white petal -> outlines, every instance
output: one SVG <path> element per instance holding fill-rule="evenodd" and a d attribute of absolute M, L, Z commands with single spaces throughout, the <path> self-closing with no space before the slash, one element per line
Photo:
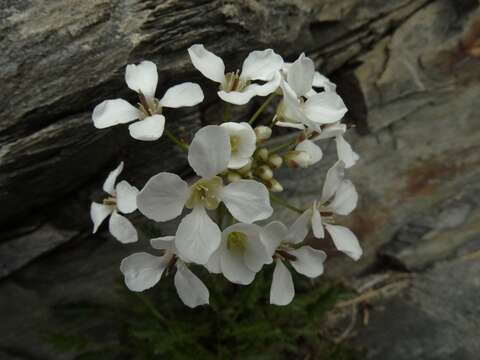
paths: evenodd
<path fill-rule="evenodd" d="M 191 213 L 183 218 L 177 230 L 175 237 L 175 245 L 181 257 L 189 261 L 199 264 L 206 264 L 210 257 L 219 246 L 221 239 L 221 232 L 216 223 L 211 220 L 203 207 L 195 207 Z"/>
<path fill-rule="evenodd" d="M 124 280 L 126 285 L 131 291 L 140 292 L 152 287 L 159 281 L 164 270 L 167 265 L 163 257 L 159 257 L 143 252 L 139 253 L 135 253 L 123 259 L 120 266 L 120 270 L 124 276 Z"/>
<path fill-rule="evenodd" d="M 293 300 L 295 293 L 293 281 L 292 277 L 289 271 L 286 267 L 281 260 L 277 260 L 275 268 L 273 274 L 273 278 L 271 287 L 270 292 L 270 303 L 276 305 L 281 305 L 279 306 L 287 305 Z"/>
<path fill-rule="evenodd" d="M 310 158 L 309 165 L 312 165 L 317 163 L 318 162 L 322 159 L 323 155 L 321 148 L 312 141 L 308 140 L 305 140 L 301 142 L 295 147 L 295 150 L 300 151 L 306 152 L 309 156 Z"/>
<path fill-rule="evenodd" d="M 202 90 L 198 84 L 193 83 L 189 82 L 187 82 L 174 86 L 168 89 L 165 94 L 160 101 L 160 104 L 165 107 L 175 108 L 184 107 L 194 106 L 203 101 L 204 97 Z"/>
<path fill-rule="evenodd" d="M 345 227 L 336 225 L 330 225 L 326 224 L 325 226 L 327 231 L 329 232 L 336 247 L 339 251 L 343 252 L 354 260 L 358 260 L 362 256 L 363 252 L 359 244 L 358 240 L 351 230 Z"/>
<path fill-rule="evenodd" d="M 165 117 L 162 115 L 156 114 L 145 118 L 146 119 L 141 120 L 129 125 L 129 131 L 132 138 L 143 141 L 154 141 L 159 139 L 162 135 L 164 131 L 165 121 Z"/>
<path fill-rule="evenodd" d="M 345 167 L 348 168 L 352 167 L 359 159 L 359 158 L 358 154 L 353 151 L 350 144 L 345 140 L 343 136 L 340 135 L 336 137 L 336 139 L 337 151 L 339 159 L 343 161 L 345 163 Z"/>
<path fill-rule="evenodd" d="M 210 178 L 222 172 L 227 169 L 228 163 L 230 158 L 231 152 L 230 140 L 227 131 L 222 127 L 214 125 L 208 125 L 197 131 L 190 145 L 188 155 L 188 161 L 190 165 L 197 174 L 204 178 Z"/>
<path fill-rule="evenodd" d="M 219 274 L 221 273 L 220 262 L 220 249 L 217 249 L 210 257 L 208 261 L 205 265 L 205 266 L 210 273 Z"/>
<path fill-rule="evenodd" d="M 312 121 L 324 124 L 332 123 L 341 120 L 347 111 L 347 109 L 341 97 L 336 92 L 321 92 L 310 97 L 304 104 L 305 114 Z"/>
<path fill-rule="evenodd" d="M 111 216 L 109 222 L 109 230 L 112 235 L 119 241 L 124 244 L 129 243 L 136 242 L 138 239 L 138 235 L 136 230 L 132 223 L 125 217 L 121 215 L 114 211 Z"/>
<path fill-rule="evenodd" d="M 290 261 L 290 263 L 297 272 L 302 274 L 308 277 L 313 278 L 319 276 L 323 274 L 324 268 L 323 264 L 327 256 L 324 251 L 315 249 L 309 246 L 303 246 L 298 249 L 287 251 L 292 255 L 296 257 L 296 260 Z"/>
<path fill-rule="evenodd" d="M 111 214 L 113 210 L 112 207 L 105 205 L 93 202 L 92 202 L 90 210 L 90 216 L 93 223 L 93 229 L 92 233 L 96 233 L 99 227 L 106 218 Z"/>
<path fill-rule="evenodd" d="M 302 124 L 302 129 L 304 123 L 308 119 L 304 113 L 303 106 L 293 89 L 289 86 L 287 82 L 283 81 L 280 84 L 283 94 L 283 102 L 281 103 L 279 115 L 289 123 L 298 123 Z"/>
<path fill-rule="evenodd" d="M 271 80 L 263 84 L 255 84 L 255 83 L 248 86 L 245 90 L 246 91 L 252 91 L 258 96 L 265 96 L 269 95 L 278 89 L 280 85 L 281 80 L 281 76 L 280 72 L 276 72 Z"/>
<path fill-rule="evenodd" d="M 150 219 L 157 221 L 167 221 L 175 218 L 180 215 L 189 196 L 189 191 L 187 183 L 181 179 L 178 175 L 164 172 L 156 175 L 151 178 L 137 196 L 137 203 L 139 211 Z"/>
<path fill-rule="evenodd" d="M 174 282 L 178 295 L 185 305 L 191 308 L 195 308 L 197 306 L 207 304 L 209 303 L 209 292 L 207 288 L 204 284 L 194 273 L 190 271 L 186 265 L 181 262 L 177 262 L 177 271 L 174 278 Z"/>
<path fill-rule="evenodd" d="M 115 195 L 115 185 L 117 177 L 120 175 L 123 170 L 124 166 L 123 160 L 115 169 L 110 172 L 105 181 L 103 185 L 103 190 L 113 196 Z"/>
<path fill-rule="evenodd" d="M 283 60 L 281 56 L 277 54 L 271 49 L 267 49 L 262 51 L 252 51 L 247 57 L 244 61 L 242 68 L 241 74 L 241 78 L 255 80 L 269 81 L 273 77 L 274 73 L 281 69 L 283 64 Z"/>
<path fill-rule="evenodd" d="M 341 161 L 337 161 L 327 172 L 326 178 L 323 187 L 322 191 L 322 195 L 320 203 L 322 204 L 331 199 L 332 197 L 338 189 L 342 182 L 345 175 L 345 164 Z"/>
<path fill-rule="evenodd" d="M 273 210 L 270 204 L 268 189 L 262 183 L 252 180 L 238 180 L 228 185 L 222 189 L 221 199 L 234 218 L 241 222 L 250 223 L 268 218 L 272 215 Z"/>
<path fill-rule="evenodd" d="M 149 98 L 154 98 L 158 80 L 158 74 L 156 65 L 150 61 L 142 61 L 139 65 L 131 64 L 127 65 L 125 75 L 125 80 L 129 88 L 134 91 L 144 93 L 142 94 Z"/>
<path fill-rule="evenodd" d="M 224 101 L 235 105 L 243 105 L 249 102 L 253 97 L 257 95 L 255 91 L 254 92 L 255 87 L 252 87 L 252 85 L 249 86 L 242 91 L 233 91 L 227 92 L 222 90 L 217 93 L 220 98 Z"/>
<path fill-rule="evenodd" d="M 315 87 L 323 87 L 325 91 L 335 91 L 337 86 L 326 77 L 318 72 L 315 72 L 312 86 Z"/>
<path fill-rule="evenodd" d="M 321 133 L 311 139 L 314 141 L 329 138 L 336 137 L 345 133 L 347 129 L 346 130 L 346 125 L 339 122 L 335 122 L 337 123 L 330 124 L 326 126 L 322 129 Z"/>
<path fill-rule="evenodd" d="M 282 127 L 286 127 L 293 128 L 301 130 L 305 129 L 305 127 L 302 123 L 298 123 L 288 122 L 277 121 L 275 124 L 277 126 Z"/>
<path fill-rule="evenodd" d="M 120 212 L 127 214 L 134 212 L 137 208 L 137 197 L 139 190 L 135 187 L 129 184 L 127 181 L 124 180 L 117 184 L 116 189 L 117 207 Z"/>
<path fill-rule="evenodd" d="M 316 238 L 320 239 L 324 237 L 324 229 L 320 213 L 316 205 L 316 203 L 315 202 L 313 206 L 312 219 L 312 227 L 313 233 Z"/>
<path fill-rule="evenodd" d="M 289 67 L 287 75 L 287 81 L 289 85 L 295 92 L 299 97 L 305 95 L 312 87 L 312 82 L 314 77 L 315 67 L 313 61 L 302 53 L 299 58 Z"/>
<path fill-rule="evenodd" d="M 353 184 L 350 180 L 343 180 L 334 197 L 332 201 L 328 206 L 328 207 L 333 213 L 341 215 L 348 215 L 356 208 L 358 200 L 358 194 Z"/>
<path fill-rule="evenodd" d="M 226 246 L 222 244 L 220 255 L 220 267 L 223 274 L 230 282 L 238 284 L 247 285 L 253 281 L 255 277 L 255 272 L 249 269 L 246 265 L 244 261 L 243 254 L 238 252 L 232 252 L 227 250 Z"/>
<path fill-rule="evenodd" d="M 115 99 L 111 100 L 106 100 L 101 103 L 95 107 L 92 115 L 92 119 L 95 127 L 101 129 L 116 125 L 121 124 L 127 123 L 139 118 L 140 115 L 139 110 L 126 101 L 122 99 Z"/>
<path fill-rule="evenodd" d="M 282 223 L 278 221 L 273 221 L 263 227 L 261 231 L 260 236 L 261 240 L 266 248 L 269 256 L 273 256 L 276 249 L 277 249 L 281 242 L 287 239 L 288 230 L 286 226 Z"/>
<path fill-rule="evenodd" d="M 301 243 L 304 240 L 308 233 L 310 228 L 312 215 L 312 208 L 309 208 L 302 213 L 290 227 L 288 232 L 287 239 L 288 242 L 295 244 Z"/>
<path fill-rule="evenodd" d="M 174 241 L 175 237 L 173 236 L 165 236 L 161 237 L 153 238 L 149 241 L 151 245 L 154 249 L 161 250 L 173 251 L 174 247 Z"/>
<path fill-rule="evenodd" d="M 219 83 L 223 83 L 225 78 L 225 66 L 223 60 L 219 57 L 204 48 L 204 46 L 200 44 L 192 45 L 188 50 L 192 63 L 196 69 L 200 71 L 204 76 L 214 81 Z"/>
<path fill-rule="evenodd" d="M 231 122 L 227 122 L 219 125 L 226 130 L 230 138 L 230 143 L 232 143 L 232 138 L 234 138 L 236 142 L 236 147 L 231 152 L 231 156 L 228 165 L 229 168 L 238 169 L 244 166 L 248 163 L 256 148 L 256 136 L 254 131 L 248 123 L 244 122 L 240 123 Z"/>

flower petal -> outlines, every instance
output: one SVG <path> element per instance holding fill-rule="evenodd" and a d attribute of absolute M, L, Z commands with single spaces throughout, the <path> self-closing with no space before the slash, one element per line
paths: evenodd
<path fill-rule="evenodd" d="M 129 130 L 131 137 L 138 140 L 145 141 L 154 141 L 159 139 L 162 135 L 164 130 L 165 122 L 165 117 L 162 115 L 157 114 L 144 118 L 146 119 L 141 120 L 129 125 Z"/>
<path fill-rule="evenodd" d="M 269 95 L 278 89 L 280 85 L 281 80 L 281 76 L 280 72 L 276 72 L 272 78 L 272 79 L 267 82 L 263 84 L 257 84 L 255 83 L 248 86 L 245 90 L 246 91 L 252 91 L 258 96 L 265 96 Z"/>
<path fill-rule="evenodd" d="M 105 181 L 103 185 L 103 190 L 109 194 L 113 196 L 115 196 L 115 185 L 117 177 L 120 175 L 123 170 L 124 166 L 124 162 L 122 161 L 115 169 L 110 172 Z"/>
<path fill-rule="evenodd" d="M 257 95 L 254 89 L 256 88 L 251 86 L 253 85 L 249 85 L 248 87 L 241 91 L 233 91 L 227 92 L 223 90 L 217 92 L 218 96 L 224 101 L 236 105 L 243 105 L 248 103 L 253 97 Z"/>
<path fill-rule="evenodd" d="M 134 212 L 137 208 L 137 197 L 139 190 L 135 187 L 129 184 L 127 181 L 124 180 L 118 183 L 116 187 L 117 207 L 120 212 L 127 214 Z"/>
<path fill-rule="evenodd" d="M 262 51 L 252 51 L 247 57 L 243 63 L 241 74 L 241 78 L 253 80 L 258 80 L 267 81 L 271 80 L 274 74 L 281 69 L 283 64 L 283 60 L 281 56 L 277 54 L 271 49 L 267 49 Z"/>
<path fill-rule="evenodd" d="M 320 202 L 322 204 L 331 199 L 340 186 L 343 179 L 345 175 L 345 164 L 341 161 L 337 161 L 327 172 L 325 181 L 323 187 L 322 192 L 322 196 Z"/>
<path fill-rule="evenodd" d="M 326 224 L 325 227 L 330 234 L 335 245 L 338 250 L 344 253 L 350 257 L 354 260 L 358 260 L 362 255 L 363 251 L 359 244 L 358 240 L 351 230 L 345 227 L 336 225 L 332 225 Z"/>
<path fill-rule="evenodd" d="M 248 163 L 256 148 L 256 136 L 254 131 L 248 123 L 244 122 L 240 123 L 228 122 L 219 125 L 227 131 L 231 144 L 235 144 L 231 151 L 231 156 L 227 166 L 232 169 L 238 169 L 244 166 Z"/>
<path fill-rule="evenodd" d="M 160 101 L 160 104 L 165 107 L 175 108 L 184 107 L 194 106 L 203 101 L 204 95 L 202 90 L 199 85 L 191 82 L 186 82 L 169 88 L 164 95 Z"/>
<path fill-rule="evenodd" d="M 351 145 L 346 141 L 342 135 L 338 135 L 336 138 L 337 151 L 339 159 L 343 161 L 345 163 L 345 167 L 348 168 L 352 167 L 359 159 L 359 155 L 355 152 L 352 149 Z"/>
<path fill-rule="evenodd" d="M 254 279 L 256 273 L 248 268 L 244 261 L 243 255 L 242 253 L 229 251 L 223 243 L 220 251 L 220 267 L 223 274 L 230 282 L 243 285 L 247 285 L 251 283 Z"/>
<path fill-rule="evenodd" d="M 333 213 L 341 215 L 348 215 L 356 208 L 358 200 L 358 194 L 353 183 L 349 180 L 343 180 L 334 197 L 332 201 L 328 206 L 328 207 Z"/>
<path fill-rule="evenodd" d="M 315 71 L 315 67 L 313 61 L 302 53 L 298 59 L 288 68 L 287 81 L 289 85 L 295 92 L 298 97 L 303 96 L 312 88 L 312 83 L 314 76 Z"/>
<path fill-rule="evenodd" d="M 333 123 L 342 119 L 347 111 L 347 109 L 341 97 L 336 92 L 321 92 L 309 97 L 304 106 L 305 115 L 311 120 L 315 122 L 324 124 Z"/>
<path fill-rule="evenodd" d="M 335 137 L 336 137 L 345 133 L 347 129 L 345 124 L 339 123 L 341 122 L 337 122 L 332 124 L 327 125 L 322 129 L 321 133 L 312 138 L 312 142 L 313 141 Z"/>
<path fill-rule="evenodd" d="M 182 262 L 177 262 L 177 271 L 174 278 L 174 282 L 178 295 L 185 305 L 191 308 L 195 308 L 197 306 L 207 304 L 209 303 L 209 292 L 207 288 L 201 280 Z"/>
<path fill-rule="evenodd" d="M 90 210 L 90 216 L 93 223 L 93 229 L 92 233 L 96 233 L 99 227 L 103 222 L 112 212 L 112 207 L 105 205 L 93 202 L 92 202 Z"/>
<path fill-rule="evenodd" d="M 174 247 L 174 241 L 175 237 L 173 236 L 162 236 L 164 237 L 159 237 L 150 239 L 150 244 L 154 249 L 161 250 L 173 251 Z"/>
<path fill-rule="evenodd" d="M 324 268 L 323 264 L 327 256 L 324 251 L 315 249 L 309 246 L 302 246 L 300 248 L 288 251 L 288 253 L 296 257 L 296 260 L 290 261 L 290 263 L 297 272 L 302 274 L 308 277 L 313 278 L 319 276 L 324 273 Z"/>
<path fill-rule="evenodd" d="M 208 261 L 205 265 L 205 266 L 210 273 L 219 274 L 221 273 L 220 262 L 220 249 L 217 249 L 210 257 Z"/>
<path fill-rule="evenodd" d="M 195 135 L 190 145 L 188 155 L 188 161 L 190 165 L 197 174 L 204 178 L 210 178 L 222 172 L 227 169 L 228 163 L 230 158 L 231 152 L 230 140 L 227 131 L 222 127 L 214 125 L 209 125 L 200 129 Z"/>
<path fill-rule="evenodd" d="M 124 280 L 126 285 L 131 291 L 140 292 L 152 287 L 160 280 L 161 276 L 167 265 L 164 258 L 152 255 L 144 252 L 135 253 L 123 259 L 120 266 L 120 270 L 124 276 Z"/>
<path fill-rule="evenodd" d="M 99 104 L 95 107 L 92 115 L 92 119 L 95 127 L 99 129 L 105 128 L 119 124 L 127 123 L 139 118 L 140 115 L 139 110 L 126 101 L 122 99 L 115 99 L 111 100 L 106 100 Z"/>
<path fill-rule="evenodd" d="M 315 202 L 314 201 L 312 216 L 312 228 L 314 236 L 319 239 L 323 238 L 325 234 L 324 233 L 324 228 L 322 222 L 321 216 L 317 206 Z"/>
<path fill-rule="evenodd" d="M 221 197 L 223 202 L 234 218 L 241 222 L 250 223 L 268 218 L 272 215 L 273 210 L 270 204 L 268 189 L 262 183 L 252 180 L 238 180 L 228 185 L 222 189 Z"/>
<path fill-rule="evenodd" d="M 337 86 L 326 77 L 320 73 L 316 71 L 314 74 L 313 82 L 312 86 L 315 87 L 323 87 L 325 91 L 335 91 Z"/>
<path fill-rule="evenodd" d="M 158 81 L 158 74 L 156 65 L 150 61 L 142 61 L 139 65 L 131 64 L 127 65 L 125 75 L 125 80 L 129 88 L 134 91 L 142 94 L 149 98 L 154 98 Z"/>
<path fill-rule="evenodd" d="M 277 249 L 281 242 L 287 239 L 288 229 L 284 224 L 279 221 L 273 221 L 263 227 L 260 234 L 260 238 L 268 252 L 269 256 L 273 256 L 276 249 Z"/>
<path fill-rule="evenodd" d="M 293 244 L 297 244 L 302 242 L 308 234 L 310 228 L 312 215 L 312 208 L 309 208 L 302 213 L 290 227 L 288 231 L 287 237 L 287 241 Z"/>
<path fill-rule="evenodd" d="M 293 300 L 295 293 L 293 281 L 292 277 L 289 271 L 286 267 L 281 260 L 277 260 L 273 274 L 273 278 L 271 287 L 270 292 L 270 303 L 276 305 L 282 306 L 287 305 Z"/>
<path fill-rule="evenodd" d="M 124 244 L 138 241 L 138 235 L 136 230 L 132 223 L 125 217 L 121 215 L 114 211 L 111 216 L 109 222 L 109 230 L 112 235 L 119 241 Z"/>
<path fill-rule="evenodd" d="M 225 67 L 224 63 L 222 59 L 211 52 L 206 50 L 204 46 L 200 44 L 192 45 L 188 50 L 192 63 L 196 69 L 200 71 L 204 76 L 214 81 L 219 83 L 223 83 L 225 79 Z"/>
<path fill-rule="evenodd" d="M 322 159 L 323 155 L 321 148 L 312 141 L 308 140 L 304 140 L 298 144 L 295 148 L 295 150 L 300 151 L 306 152 L 309 156 L 310 158 L 309 165 L 313 165 L 320 161 Z"/>
<path fill-rule="evenodd" d="M 221 232 L 216 223 L 212 221 L 203 207 L 195 207 L 190 214 L 183 218 L 177 230 L 175 238 L 175 246 L 181 257 L 189 261 L 199 264 L 206 264 L 210 257 L 217 249 L 221 241 Z"/>
<path fill-rule="evenodd" d="M 175 218 L 181 214 L 184 206 L 189 196 L 189 191 L 187 183 L 181 179 L 178 175 L 164 172 L 156 175 L 151 178 L 137 196 L 137 203 L 139 211 L 150 219 L 157 221 L 167 221 Z"/>

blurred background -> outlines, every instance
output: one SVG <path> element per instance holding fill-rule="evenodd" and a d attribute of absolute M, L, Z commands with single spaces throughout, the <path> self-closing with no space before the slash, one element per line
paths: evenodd
<path fill-rule="evenodd" d="M 0 4 L 0 360 L 62 359 L 440 359 L 478 359 L 480 341 L 480 13 L 478 0 L 5 0 Z M 106 229 L 92 237 L 89 207 L 108 172 L 124 159 L 126 167 L 123 177 L 141 189 L 148 178 L 160 171 L 173 171 L 188 177 L 185 157 L 164 139 L 150 144 L 131 140 L 125 127 L 96 130 L 91 121 L 92 108 L 106 98 L 135 99 L 123 81 L 125 65 L 147 59 L 155 62 L 159 70 L 159 91 L 184 80 L 199 82 L 207 96 L 202 106 L 167 112 L 168 126 L 187 139 L 202 125 L 217 122 L 220 109 L 214 85 L 205 81 L 190 63 L 186 49 L 197 42 L 224 58 L 228 69 L 235 70 L 251 50 L 271 47 L 291 62 L 303 51 L 315 61 L 318 69 L 336 83 L 349 109 L 346 121 L 354 126 L 346 137 L 362 158 L 348 173 L 360 193 L 359 208 L 344 222 L 357 233 L 366 255 L 357 263 L 331 252 L 324 275 L 313 282 L 298 278 L 296 300 L 286 309 L 268 306 L 268 290 L 272 269 L 267 269 L 249 289 L 226 284 L 220 279 L 208 279 L 213 306 L 191 311 L 177 300 L 170 278 L 162 280 L 155 289 L 140 295 L 129 294 L 123 287 L 118 266 L 123 257 L 147 246 L 145 239 L 132 246 L 123 246 L 110 237 Z M 323 149 L 326 156 L 319 165 L 296 173 L 284 172 L 279 178 L 292 203 L 302 206 L 319 196 L 325 172 L 337 156 L 331 143 Z M 251 115 L 255 104 L 235 110 L 238 120 Z M 283 221 L 292 221 L 292 214 L 279 209 Z M 169 235 L 175 224 L 167 224 L 159 229 Z"/>

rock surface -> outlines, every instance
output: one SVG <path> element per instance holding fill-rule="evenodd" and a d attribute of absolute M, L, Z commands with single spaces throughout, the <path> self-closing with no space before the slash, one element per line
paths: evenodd
<path fill-rule="evenodd" d="M 397 300 L 373 321 L 367 337 L 382 344 L 370 358 L 386 358 L 389 342 L 380 334 L 387 320 L 406 312 L 398 326 L 400 332 L 415 326 L 416 315 L 440 329 L 437 337 L 417 343 L 400 343 L 397 354 L 409 354 L 411 358 L 421 358 L 435 342 L 464 333 L 465 348 L 432 354 L 467 360 L 478 349 L 468 336 L 468 331 L 479 333 L 477 323 L 463 318 L 446 330 L 441 327 L 441 307 L 458 305 L 461 318 L 477 310 L 472 300 L 478 287 L 474 271 L 476 263 L 444 262 L 436 266 L 438 259 L 445 260 L 480 233 L 476 186 L 480 179 L 480 129 L 478 99 L 480 92 L 480 12 L 477 0 L 406 0 L 384 1 L 350 0 L 239 0 L 125 1 L 87 0 L 64 1 L 44 0 L 0 1 L 0 77 L 3 85 L 0 100 L 0 273 L 0 311 L 2 317 L 0 351 L 15 359 L 52 358 L 51 351 L 32 329 L 54 323 L 49 308 L 66 299 L 110 298 L 120 258 L 135 247 L 121 248 L 113 241 L 87 235 L 91 226 L 87 210 L 108 171 L 123 159 L 126 163 L 125 178 L 141 188 L 149 176 L 166 169 L 189 175 L 184 157 L 165 140 L 144 144 L 132 141 L 123 127 L 99 131 L 93 128 L 90 118 L 93 107 L 103 99 L 115 97 L 133 98 L 122 81 L 125 64 L 147 59 L 157 62 L 160 74 L 159 91 L 184 80 L 199 81 L 206 93 L 214 93 L 212 84 L 204 81 L 190 64 L 185 49 L 193 43 L 202 43 L 226 59 L 227 66 L 235 69 L 251 49 L 273 47 L 290 61 L 302 50 L 314 58 L 319 69 L 335 81 L 349 108 L 348 121 L 356 126 L 348 138 L 362 159 L 349 173 L 361 196 L 359 209 L 345 221 L 358 235 L 365 249 L 365 258 L 354 265 L 342 256 L 329 261 L 327 276 L 351 275 L 368 272 L 385 262 L 410 271 L 423 271 L 418 288 L 441 294 L 438 284 L 467 278 L 456 295 L 445 290 L 445 297 L 434 304 L 420 297 L 417 303 Z M 295 177 L 284 171 L 279 178 L 294 203 L 303 205 L 318 197 L 326 169 L 336 159 L 333 143 L 324 147 L 325 160 Z M 218 100 L 212 95 L 200 107 L 167 112 L 168 126 L 188 138 L 199 125 L 217 122 Z M 418 348 L 418 356 L 403 350 L 402 346 Z M 246 106 L 238 116 L 252 112 Z M 281 214 L 286 220 L 293 218 L 286 211 Z M 417 336 L 429 336 L 421 329 Z"/>

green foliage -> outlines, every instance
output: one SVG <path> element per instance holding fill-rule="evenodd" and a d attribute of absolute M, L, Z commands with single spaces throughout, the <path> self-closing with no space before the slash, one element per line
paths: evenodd
<path fill-rule="evenodd" d="M 357 358 L 352 350 L 343 345 L 335 345 L 320 336 L 321 325 L 325 314 L 345 293 L 341 287 L 320 281 L 315 283 L 302 277 L 295 278 L 297 295 L 289 306 L 280 307 L 267 304 L 272 271 L 259 273 L 253 284 L 247 287 L 233 285 L 220 278 L 201 274 L 210 290 L 210 306 L 193 309 L 186 308 L 178 298 L 170 277 L 163 279 L 154 289 L 142 294 L 131 293 L 122 286 L 120 303 L 114 305 L 74 304 L 57 308 L 56 312 L 69 322 L 81 318 L 83 324 L 92 318 L 92 329 L 82 329 L 81 333 L 71 334 L 65 332 L 50 334 L 49 339 L 59 350 L 80 353 L 76 360 L 101 359 L 132 359 L 141 360 L 160 359 L 183 360 L 189 359 L 208 360 L 217 359 L 266 360 L 293 359 L 352 360 Z"/>

